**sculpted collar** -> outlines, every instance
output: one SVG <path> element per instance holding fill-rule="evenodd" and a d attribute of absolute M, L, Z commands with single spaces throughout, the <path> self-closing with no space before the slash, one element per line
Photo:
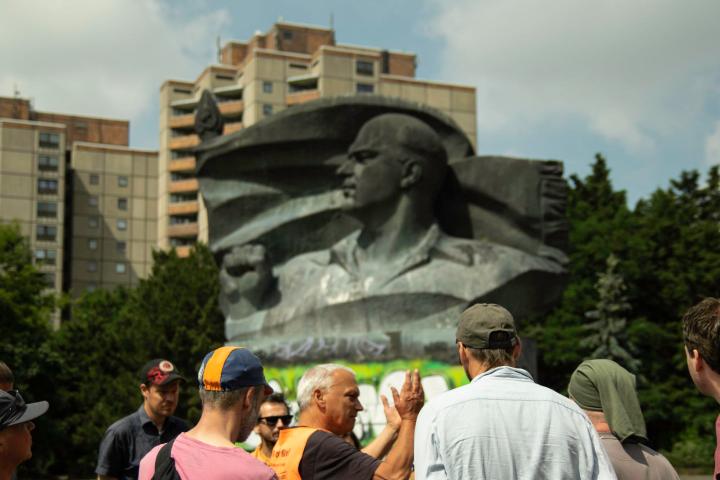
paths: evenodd
<path fill-rule="evenodd" d="M 433 224 L 428 230 L 420 242 L 412 249 L 408 251 L 403 261 L 398 264 L 390 265 L 386 274 L 384 275 L 381 283 L 385 284 L 411 270 L 427 263 L 434 257 L 441 256 L 449 260 L 468 265 L 472 265 L 472 256 L 453 246 L 451 241 L 446 241 L 447 237 L 440 229 L 437 224 Z M 338 265 L 350 275 L 356 277 L 360 277 L 360 271 L 357 260 L 357 240 L 360 234 L 360 229 L 335 244 L 330 250 L 329 263 Z"/>

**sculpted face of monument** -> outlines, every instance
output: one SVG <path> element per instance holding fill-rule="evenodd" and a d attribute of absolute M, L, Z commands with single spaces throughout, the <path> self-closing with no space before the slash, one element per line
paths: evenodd
<path fill-rule="evenodd" d="M 450 344 L 459 314 L 471 302 L 494 301 L 524 306 L 525 310 L 541 312 L 559 293 L 564 272 L 562 262 L 485 239 L 459 238 L 446 234 L 437 222 L 436 207 L 450 170 L 447 151 L 437 131 L 416 117 L 405 113 L 383 113 L 364 122 L 336 170 L 338 190 L 334 193 L 336 210 L 355 219 L 359 227 L 330 246 L 291 257 L 283 263 L 273 265 L 271 252 L 264 245 L 251 243 L 231 247 L 221 258 L 221 306 L 226 316 L 226 330 L 228 341 L 248 345 L 274 359 L 312 359 L 339 355 L 358 359 L 426 356 Z"/>

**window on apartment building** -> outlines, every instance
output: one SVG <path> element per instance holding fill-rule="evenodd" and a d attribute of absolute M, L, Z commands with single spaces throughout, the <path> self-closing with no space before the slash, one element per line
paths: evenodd
<path fill-rule="evenodd" d="M 90 174 L 89 177 L 89 183 L 92 185 L 98 185 L 99 183 L 99 175 L 97 174 Z"/>
<path fill-rule="evenodd" d="M 89 272 L 97 272 L 97 262 L 93 260 L 89 260 L 91 261 L 87 261 L 86 266 L 86 270 Z"/>
<path fill-rule="evenodd" d="M 370 94 L 374 92 L 374 84 L 358 83 L 356 85 L 356 92 L 359 93 L 363 93 Z"/>
<path fill-rule="evenodd" d="M 308 65 L 304 64 L 290 63 L 289 66 L 289 68 L 299 69 L 306 70 L 308 69 Z"/>
<path fill-rule="evenodd" d="M 97 207 L 98 205 L 99 200 L 97 196 L 89 196 L 88 199 L 88 206 L 93 207 Z"/>
<path fill-rule="evenodd" d="M 235 80 L 235 77 L 230 75 L 215 74 L 215 78 L 219 80 L 231 81 Z"/>
<path fill-rule="evenodd" d="M 37 240 L 49 241 L 53 241 L 56 239 L 57 231 L 57 227 L 50 225 L 37 225 L 36 236 Z"/>
<path fill-rule="evenodd" d="M 127 187 L 128 185 L 128 177 L 126 176 L 118 176 L 118 186 L 121 187 Z"/>
<path fill-rule="evenodd" d="M 85 288 L 86 292 L 90 292 L 89 293 L 93 292 L 97 289 L 97 285 L 94 283 L 89 283 Z"/>
<path fill-rule="evenodd" d="M 37 202 L 37 217 L 46 217 L 53 218 L 57 217 L 57 203 L 53 202 Z"/>
<path fill-rule="evenodd" d="M 74 123 L 74 133 L 78 136 L 86 136 L 87 134 L 87 127 L 88 129 L 87 123 L 78 121 Z"/>
<path fill-rule="evenodd" d="M 97 239 L 88 239 L 88 249 L 91 250 L 97 250 L 98 246 L 98 242 Z"/>
<path fill-rule="evenodd" d="M 124 219 L 117 219 L 116 226 L 117 224 L 117 229 L 123 231 L 127 229 L 127 221 Z"/>
<path fill-rule="evenodd" d="M 59 164 L 57 155 L 49 155 L 41 154 L 38 158 L 38 169 L 41 171 L 57 171 Z"/>
<path fill-rule="evenodd" d="M 268 104 L 263 104 L 263 115 L 266 116 L 272 115 L 273 111 L 273 109 L 272 105 Z"/>
<path fill-rule="evenodd" d="M 282 33 L 283 39 L 288 40 L 292 39 L 293 37 L 293 32 L 290 30 L 283 30 Z"/>
<path fill-rule="evenodd" d="M 56 265 L 56 250 L 52 249 L 37 249 L 35 252 L 36 263 L 47 265 Z"/>
<path fill-rule="evenodd" d="M 37 188 L 39 194 L 58 194 L 58 181 L 54 179 L 47 179 L 39 178 L 37 182 Z"/>
<path fill-rule="evenodd" d="M 272 82 L 268 81 L 263 81 L 262 86 L 264 94 L 265 93 L 272 93 L 273 89 L 273 85 Z"/>
<path fill-rule="evenodd" d="M 117 243 L 116 241 L 116 249 L 117 253 L 124 254 L 126 251 L 127 247 L 126 242 L 122 241 L 118 241 Z"/>
<path fill-rule="evenodd" d="M 367 75 L 371 76 L 374 75 L 374 63 L 370 61 L 362 60 L 356 60 L 356 73 L 360 75 Z"/>
<path fill-rule="evenodd" d="M 117 201 L 117 208 L 120 210 L 127 210 L 128 206 L 128 199 L 126 198 L 118 198 Z"/>
<path fill-rule="evenodd" d="M 58 133 L 41 132 L 39 135 L 39 147 L 45 148 L 58 149 L 60 144 L 60 137 Z"/>
<path fill-rule="evenodd" d="M 55 286 L 55 277 L 56 277 L 55 273 L 51 273 L 49 272 L 43 274 L 43 281 L 47 288 L 54 288 Z"/>
<path fill-rule="evenodd" d="M 126 264 L 123 262 L 119 262 L 115 264 L 115 269 L 116 273 L 120 274 L 124 274 L 126 271 Z"/>
<path fill-rule="evenodd" d="M 99 224 L 99 217 L 95 216 L 92 216 L 88 217 L 88 227 L 91 228 L 98 228 Z"/>

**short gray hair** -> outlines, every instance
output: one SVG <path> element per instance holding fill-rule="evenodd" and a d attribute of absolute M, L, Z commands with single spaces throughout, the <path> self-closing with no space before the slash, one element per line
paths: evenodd
<path fill-rule="evenodd" d="M 349 372 L 355 377 L 355 372 L 351 369 L 342 365 L 336 364 L 322 364 L 313 367 L 304 374 L 298 383 L 297 392 L 297 400 L 300 412 L 304 410 L 311 404 L 313 392 L 316 390 L 326 390 L 332 386 L 332 376 L 334 372 L 339 370 Z"/>
<path fill-rule="evenodd" d="M 212 408 L 216 408 L 222 410 L 228 410 L 244 398 L 247 393 L 250 389 L 254 389 L 259 390 L 263 386 L 254 386 L 252 387 L 246 387 L 238 389 L 226 391 L 216 391 L 206 390 L 200 386 L 199 391 L 199 395 L 203 406 L 207 406 Z M 254 394 L 257 395 L 258 391 Z"/>

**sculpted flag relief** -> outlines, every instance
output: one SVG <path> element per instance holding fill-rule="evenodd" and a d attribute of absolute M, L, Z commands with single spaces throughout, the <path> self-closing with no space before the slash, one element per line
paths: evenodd
<path fill-rule="evenodd" d="M 565 193 L 561 164 L 496 157 L 472 157 L 472 146 L 450 118 L 432 109 L 394 99 L 364 96 L 324 99 L 291 108 L 236 133 L 221 137 L 199 131 L 204 141 L 196 152 L 201 191 L 208 210 L 210 244 L 221 266 L 221 306 L 225 314 L 227 341 L 240 344 L 249 342 L 269 360 L 286 361 L 339 357 L 360 360 L 447 355 L 458 315 L 468 304 L 479 301 L 504 303 L 521 317 L 546 311 L 559 298 L 564 282 Z M 206 111 L 213 112 L 210 94 L 203 97 Z M 210 117 L 203 123 L 215 126 Z"/>

